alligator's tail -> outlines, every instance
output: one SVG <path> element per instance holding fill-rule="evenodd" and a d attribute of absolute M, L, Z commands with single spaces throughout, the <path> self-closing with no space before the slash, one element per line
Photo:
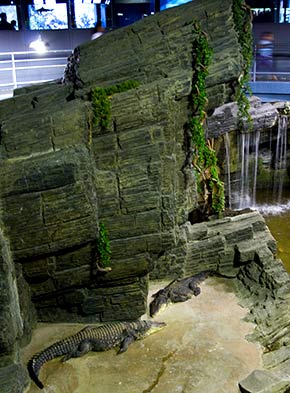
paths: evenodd
<path fill-rule="evenodd" d="M 207 276 L 215 276 L 219 277 L 226 278 L 230 279 L 235 278 L 236 275 L 234 274 L 229 274 L 231 273 L 228 274 L 222 273 L 217 270 L 208 270 L 203 272 L 207 273 Z"/>
<path fill-rule="evenodd" d="M 38 355 L 40 356 L 36 355 L 30 359 L 27 366 L 30 377 L 40 389 L 43 389 L 44 387 L 43 383 L 38 378 L 40 370 L 43 364 L 46 362 L 40 354 Z"/>
<path fill-rule="evenodd" d="M 61 341 L 55 343 L 50 346 L 44 350 L 34 355 L 29 361 L 27 366 L 29 374 L 31 378 L 40 389 L 43 389 L 44 387 L 43 383 L 39 379 L 39 375 L 41 367 L 47 362 L 57 357 L 62 356 L 68 354 L 71 350 L 73 345 L 75 345 L 75 339 L 77 335 L 71 336 Z"/>

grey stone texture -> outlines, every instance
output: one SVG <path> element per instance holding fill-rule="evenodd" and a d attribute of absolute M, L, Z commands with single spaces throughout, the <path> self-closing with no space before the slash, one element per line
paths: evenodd
<path fill-rule="evenodd" d="M 236 102 L 230 102 L 216 108 L 211 116 L 206 119 L 207 135 L 211 138 L 217 138 L 226 133 L 237 130 L 241 128 L 238 123 L 239 119 L 238 114 L 238 106 Z M 253 96 L 249 98 L 250 107 L 249 111 L 252 121 L 252 130 L 257 131 L 262 131 L 271 129 L 278 123 L 279 113 L 278 109 L 283 109 L 286 103 L 280 103 L 280 106 L 276 104 L 268 102 L 269 103 L 263 103 L 259 97 Z M 249 126 L 246 121 L 244 121 L 243 126 L 246 132 Z"/>
<path fill-rule="evenodd" d="M 114 319 L 134 319 L 146 311 L 147 282 L 149 270 L 156 275 L 168 268 L 164 253 L 173 251 L 172 274 L 178 274 L 184 253 L 179 249 L 180 225 L 187 221 L 189 214 L 198 204 L 195 180 L 186 163 L 188 152 L 185 129 L 191 115 L 190 104 L 192 87 L 194 39 L 193 22 L 197 20 L 208 34 L 210 45 L 214 49 L 207 82 L 209 110 L 232 99 L 241 69 L 241 55 L 232 16 L 232 2 L 212 0 L 206 3 L 206 13 L 202 0 L 160 13 L 127 27 L 106 34 L 99 39 L 84 44 L 75 51 L 74 59 L 77 63 L 77 89 L 72 80 L 66 84 L 50 83 L 34 87 L 18 89 L 14 97 L 0 103 L 1 142 L 0 197 L 3 206 L 2 217 L 3 225 L 15 264 L 20 265 L 25 279 L 29 285 L 39 321 L 96 321 Z M 111 96 L 111 122 L 106 130 L 94 125 L 90 92 L 95 87 L 106 87 L 129 79 L 140 82 L 140 87 Z M 96 243 L 100 221 L 104 223 L 109 233 L 112 255 L 112 273 L 103 274 L 97 271 L 95 263 Z"/>
<path fill-rule="evenodd" d="M 289 361 L 290 357 L 289 324 L 289 318 L 290 304 L 289 300 L 290 288 L 290 282 L 289 275 L 285 270 L 281 261 L 275 259 L 269 248 L 258 250 L 255 260 L 241 268 L 238 275 L 238 291 L 242 300 L 242 304 L 250 309 L 247 319 L 256 324 L 256 329 L 249 339 L 260 342 L 264 348 L 263 363 L 265 370 L 256 370 L 244 380 L 240 382 L 241 391 L 252 393 L 284 393 L 289 392 L 290 386 Z"/>
<path fill-rule="evenodd" d="M 28 341 L 35 321 L 34 305 L 38 321 L 73 322 L 91 322 L 139 318 L 146 310 L 149 272 L 152 278 L 178 277 L 209 268 L 239 279 L 244 292 L 258 301 L 270 299 L 269 308 L 273 319 L 279 311 L 278 325 L 272 330 L 262 319 L 268 308 L 256 308 L 257 338 L 272 351 L 287 345 L 288 277 L 280 264 L 274 258 L 275 244 L 261 216 L 255 212 L 194 225 L 188 223 L 191 212 L 199 206 L 195 181 L 186 160 L 189 152 L 187 128 L 191 113 L 192 70 L 194 42 L 193 21 L 197 20 L 208 34 L 210 45 L 214 50 L 206 85 L 209 101 L 207 110 L 212 111 L 217 107 L 233 100 L 242 67 L 241 55 L 232 17 L 232 1 L 197 1 L 160 13 L 80 46 L 79 51 L 78 86 L 53 83 L 18 90 L 16 96 L 0 103 L 0 223 L 1 265 L 0 286 L 1 306 L 0 361 L 3 392 L 21 392 L 25 384 L 25 373 L 18 360 L 19 348 Z M 130 79 L 140 81 L 140 87 L 111 96 L 111 123 L 106 130 L 94 125 L 90 92 L 95 87 L 105 87 Z M 109 232 L 112 254 L 111 273 L 97 271 L 95 261 L 99 222 L 104 223 Z M 6 378 L 15 372 L 15 381 Z M 282 371 L 280 362 L 277 369 L 276 376 Z"/>
<path fill-rule="evenodd" d="M 22 366 L 18 364 L 19 347 L 28 341 L 35 321 L 34 305 L 38 321 L 73 322 L 92 322 L 138 318 L 146 311 L 149 271 L 162 274 L 165 268 L 176 275 L 184 257 L 183 248 L 180 249 L 179 226 L 187 221 L 188 215 L 198 204 L 195 180 L 185 161 L 189 153 L 188 136 L 185 131 L 192 112 L 190 107 L 192 86 L 194 40 L 193 23 L 197 20 L 208 35 L 214 53 L 207 80 L 209 110 L 233 99 L 241 70 L 242 59 L 232 16 L 232 1 L 209 0 L 206 4 L 199 0 L 186 5 L 160 13 L 129 26 L 109 33 L 96 40 L 84 44 L 76 50 L 72 59 L 77 67 L 70 83 L 50 83 L 16 90 L 14 98 L 0 102 L 0 173 L 1 237 L 3 231 L 3 274 L 0 279 L 3 295 L 1 319 L 1 377 L 11 375 L 11 368 L 18 374 L 15 381 L 6 380 L 11 392 L 25 386 Z M 96 87 L 105 87 L 133 79 L 140 83 L 140 87 L 111 96 L 111 123 L 106 130 L 94 125 L 91 97 L 91 90 Z M 112 255 L 111 272 L 106 274 L 95 268 L 99 222 L 104 223 L 109 233 Z M 168 264 L 167 251 L 172 249 L 172 267 Z M 5 241 L 10 251 L 6 252 Z"/>
<path fill-rule="evenodd" d="M 20 347 L 25 343 L 25 339 L 31 336 L 31 329 L 35 322 L 35 316 L 33 307 L 30 300 L 29 288 L 24 281 L 20 271 L 16 272 L 11 254 L 9 242 L 0 229 L 0 323 L 1 328 L 0 331 L 0 389 L 1 393 L 18 393 L 23 392 L 23 388 L 28 384 L 28 377 L 25 369 L 21 363 L 20 358 Z M 20 295 L 19 288 L 22 290 Z"/>
<path fill-rule="evenodd" d="M 203 270 L 209 269 L 216 270 L 228 277 L 233 277 L 236 284 L 236 290 L 242 305 L 248 308 L 249 312 L 246 319 L 256 325 L 255 330 L 247 339 L 260 343 L 264 349 L 263 358 L 263 370 L 255 370 L 238 384 L 242 393 L 285 393 L 290 391 L 290 326 L 289 322 L 290 308 L 290 278 L 281 261 L 276 258 L 277 249 L 276 242 L 265 223 L 264 218 L 257 212 L 253 211 L 245 213 L 192 225 L 187 222 L 181 228 L 185 240 L 183 250 L 184 254 L 183 275 L 190 275 Z"/>

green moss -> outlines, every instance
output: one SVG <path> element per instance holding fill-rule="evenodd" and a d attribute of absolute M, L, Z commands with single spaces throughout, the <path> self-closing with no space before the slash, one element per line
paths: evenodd
<path fill-rule="evenodd" d="M 93 121 L 94 125 L 99 126 L 103 128 L 108 128 L 111 120 L 111 98 L 113 94 L 124 92 L 131 89 L 139 86 L 139 82 L 135 81 L 125 81 L 123 83 L 104 88 L 96 87 L 92 90 L 91 96 L 93 111 Z"/>
<path fill-rule="evenodd" d="M 239 87 L 236 98 L 239 110 L 239 124 L 241 128 L 246 121 L 250 129 L 252 126 L 252 120 L 249 111 L 250 105 L 246 94 L 251 95 L 251 90 L 249 86 L 250 76 L 250 71 L 252 63 L 253 53 L 253 40 L 252 33 L 251 12 L 250 8 L 245 4 L 244 0 L 233 0 L 233 7 L 232 7 L 235 26 L 239 42 L 241 46 L 243 59 L 243 69 L 242 74 L 239 79 Z"/>
<path fill-rule="evenodd" d="M 219 178 L 217 160 L 216 154 L 211 141 L 205 139 L 204 124 L 206 116 L 205 108 L 208 102 L 206 92 L 205 80 L 208 73 L 208 67 L 210 63 L 212 55 L 212 50 L 208 44 L 208 39 L 206 35 L 201 29 L 197 23 L 193 24 L 193 31 L 196 36 L 194 43 L 193 54 L 194 54 L 193 67 L 194 70 L 192 84 L 192 98 L 193 116 L 189 124 L 192 136 L 193 158 L 193 165 L 198 182 L 198 190 L 202 197 L 204 202 L 204 209 L 209 213 L 221 213 L 224 209 L 224 184 Z"/>
<path fill-rule="evenodd" d="M 111 256 L 110 243 L 108 235 L 108 231 L 103 223 L 100 223 L 99 228 L 99 236 L 97 239 L 97 248 L 99 264 L 102 268 L 106 268 L 110 266 L 111 260 Z"/>

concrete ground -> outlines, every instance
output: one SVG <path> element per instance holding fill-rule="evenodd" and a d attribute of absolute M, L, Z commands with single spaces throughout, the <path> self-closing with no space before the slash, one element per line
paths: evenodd
<path fill-rule="evenodd" d="M 90 353 L 82 358 L 72 359 L 62 364 L 58 359 L 52 360 L 42 367 L 40 378 L 46 387 L 41 392 L 48 393 L 189 393 L 239 393 L 238 382 L 256 368 L 261 368 L 261 349 L 258 344 L 249 343 L 245 338 L 253 329 L 253 325 L 242 320 L 248 311 L 239 306 L 230 280 L 218 278 L 208 278 L 201 286 L 201 294 L 184 303 L 171 305 L 154 319 L 166 322 L 167 326 L 162 330 L 144 339 L 133 343 L 125 353 L 117 356 L 115 350 L 101 353 Z M 25 362 L 36 352 L 43 349 L 54 342 L 81 329 L 79 325 L 56 325 L 40 324 L 34 333 L 31 344 L 23 350 L 23 358 Z M 166 283 L 151 283 L 150 293 L 154 293 Z M 32 382 L 26 393 L 35 393 L 40 391 Z"/>

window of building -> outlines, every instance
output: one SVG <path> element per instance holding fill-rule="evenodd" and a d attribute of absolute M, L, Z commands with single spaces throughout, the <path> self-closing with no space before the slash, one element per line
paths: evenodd
<path fill-rule="evenodd" d="M 85 2 L 81 0 L 74 0 L 75 4 L 74 8 L 75 10 L 75 20 L 76 28 L 92 28 L 95 26 L 97 19 L 97 9 L 96 2 L 92 4 L 90 0 L 88 4 L 88 2 Z"/>
<path fill-rule="evenodd" d="M 42 0 L 34 0 L 34 4 L 28 5 L 29 23 L 29 28 L 32 30 L 47 30 L 68 29 L 67 3 L 56 3 L 55 0 L 46 0 L 45 5 Z"/>
<path fill-rule="evenodd" d="M 133 23 L 149 15 L 150 15 L 151 9 L 150 0 L 116 0 L 114 6 L 114 10 L 116 17 L 116 27 L 120 27 L 128 25 Z"/>
<path fill-rule="evenodd" d="M 290 23 L 290 1 L 288 0 L 282 0 L 280 1 L 279 18 L 279 23 Z"/>
<path fill-rule="evenodd" d="M 161 11 L 165 9 L 170 8 L 184 4 L 192 0 L 160 0 L 160 9 Z"/>
<path fill-rule="evenodd" d="M 2 14 L 1 20 L 0 23 L 0 30 L 18 30 L 18 25 L 17 10 L 15 5 L 3 5 L 5 6 L 0 6 L 0 15 Z M 6 25 L 6 23 L 4 23 L 5 19 L 6 17 L 6 20 L 9 25 Z"/>

